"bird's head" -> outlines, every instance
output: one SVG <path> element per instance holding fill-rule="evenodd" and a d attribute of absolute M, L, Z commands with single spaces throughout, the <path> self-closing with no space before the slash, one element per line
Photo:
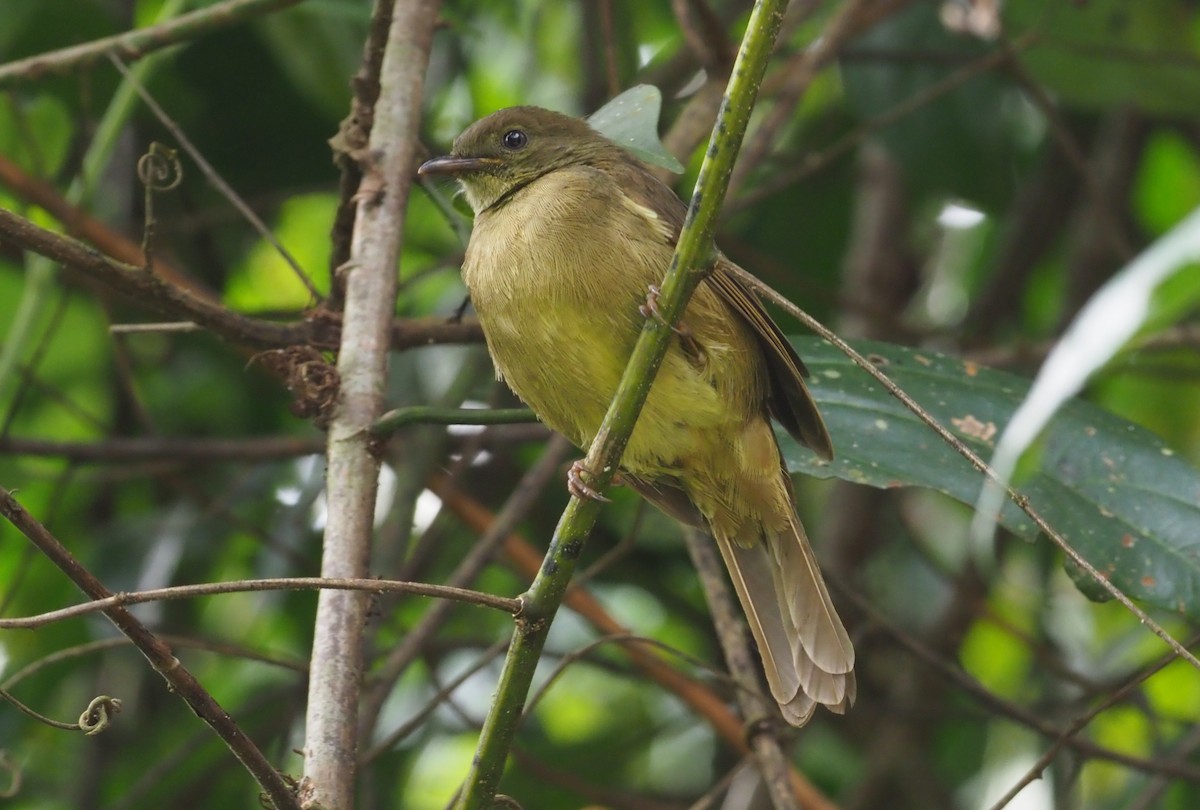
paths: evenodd
<path fill-rule="evenodd" d="M 427 161 L 417 170 L 420 176 L 442 175 L 453 176 L 461 182 L 466 198 L 477 214 L 506 199 L 515 191 L 551 171 L 574 165 L 600 165 L 607 161 L 624 159 L 622 148 L 594 130 L 583 120 L 537 107 L 521 106 L 501 110 L 477 121 L 461 133 L 455 141 L 450 154 Z"/>

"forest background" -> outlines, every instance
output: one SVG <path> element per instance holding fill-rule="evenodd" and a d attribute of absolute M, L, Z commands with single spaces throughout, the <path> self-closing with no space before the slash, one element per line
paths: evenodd
<path fill-rule="evenodd" d="M 638 84 L 662 91 L 661 142 L 685 170 L 665 177 L 688 199 L 752 4 L 743 0 L 402 0 L 372 4 L 350 0 L 6 0 L 0 4 L 0 488 L 0 691 L 67 725 L 82 713 L 100 732 L 58 729 L 0 702 L 0 806 L 21 810 L 245 807 L 308 776 L 327 807 L 442 809 L 468 772 L 514 622 L 504 611 L 528 587 L 568 499 L 563 474 L 574 454 L 534 422 L 465 427 L 455 409 L 520 405 L 495 379 L 458 275 L 469 212 L 445 185 L 410 185 L 419 159 L 444 152 L 464 125 L 502 106 L 531 103 L 585 116 Z M 1104 587 L 1129 595 L 1163 633 L 1194 649 L 1200 615 L 1200 272 L 1200 7 L 1192 0 L 792 0 L 725 201 L 716 241 L 727 254 L 858 347 L 969 447 L 987 459 L 1039 368 L 1090 301 L 1123 270 L 1162 269 L 1163 282 L 1144 281 L 1097 317 L 1115 335 L 1130 320 L 1129 345 L 1092 352 L 1100 368 L 1017 468 L 1016 483 L 1063 541 L 1097 569 L 1092 577 L 1010 503 L 995 534 L 970 532 L 981 475 L 840 353 L 779 314 L 809 365 L 839 458 L 826 466 L 784 440 L 801 510 L 858 649 L 859 702 L 844 718 L 821 713 L 808 728 L 745 735 L 727 658 L 678 526 L 616 487 L 579 562 L 583 577 L 554 624 L 500 788 L 524 808 L 768 808 L 759 736 L 776 750 L 775 769 L 811 808 L 1190 808 L 1200 805 L 1200 673 Z M 128 609 L 145 634 L 100 615 L 38 616 L 79 602 L 89 575 L 115 593 L 191 585 L 242 592 L 157 599 Z M 415 594 L 402 585 L 316 594 L 319 575 L 461 586 L 472 593 Z M 315 722 L 345 733 L 340 747 L 313 741 Z M 195 680 L 164 683 L 172 653 Z M 377 286 L 357 289 L 348 268 L 373 268 Z M 364 620 L 349 634 L 329 622 L 340 614 Z M 354 756 L 358 768 L 331 768 L 339 752 Z M 384 407 L 401 415 L 367 434 Z M 293 578 L 246 593 L 248 580 Z M 343 678 L 361 654 L 365 679 Z M 381 187 L 396 205 L 370 206 Z"/>

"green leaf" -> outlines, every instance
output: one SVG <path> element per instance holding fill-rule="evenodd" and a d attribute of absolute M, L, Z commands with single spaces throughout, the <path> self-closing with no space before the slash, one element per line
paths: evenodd
<path fill-rule="evenodd" d="M 657 87 L 650 85 L 637 85 L 625 91 L 610 101 L 590 116 L 588 120 L 593 128 L 624 147 L 646 163 L 664 168 L 677 174 L 684 172 L 684 167 L 661 143 L 657 130 L 662 102 L 661 94 Z"/>
<path fill-rule="evenodd" d="M 1150 432 L 1083 401 L 1074 398 L 1049 422 L 1034 471 L 1017 485 L 1034 506 L 1076 549 L 1126 594 L 1154 605 L 1200 618 L 1200 502 L 1200 471 L 1179 457 Z M 983 476 L 873 380 L 828 343 L 810 338 L 794 340 L 812 373 L 811 388 L 831 431 L 837 456 L 832 463 L 823 463 L 785 434 L 779 438 L 790 469 L 823 478 L 835 477 L 880 488 L 919 486 L 942 492 L 965 504 L 975 504 Z M 994 441 L 1030 388 L 1030 381 L 947 356 L 880 343 L 861 343 L 855 347 L 878 363 L 891 378 L 976 453 L 987 458 Z M 999 522 L 1022 538 L 1036 538 L 1036 526 L 1010 502 L 1005 503 Z M 1083 592 L 1093 599 L 1105 596 L 1084 574 L 1068 569 Z"/>
<path fill-rule="evenodd" d="M 1045 360 L 1027 396 L 1002 433 L 989 463 L 1001 480 L 1008 480 L 1023 453 L 1034 441 L 1057 408 L 1080 390 L 1089 377 L 1119 352 L 1147 322 L 1161 323 L 1189 309 L 1196 302 L 1186 297 L 1200 292 L 1194 283 L 1171 284 L 1171 292 L 1178 300 L 1164 300 L 1159 291 L 1165 283 L 1192 270 L 1200 257 L 1200 208 L 1147 248 L 1101 288 L 1079 312 Z M 989 530 L 1000 492 L 992 487 L 981 494 L 976 519 L 978 533 Z M 1157 298 L 1156 312 L 1151 307 Z"/>

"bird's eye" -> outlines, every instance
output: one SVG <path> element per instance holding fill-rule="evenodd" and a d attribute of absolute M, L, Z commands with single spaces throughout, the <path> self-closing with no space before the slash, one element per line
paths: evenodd
<path fill-rule="evenodd" d="M 502 143 L 507 149 L 516 150 L 523 148 L 528 143 L 528 137 L 524 131 L 517 129 L 506 131 L 502 137 Z"/>

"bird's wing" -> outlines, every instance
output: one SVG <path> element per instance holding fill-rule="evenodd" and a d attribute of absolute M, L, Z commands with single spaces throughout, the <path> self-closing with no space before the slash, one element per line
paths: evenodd
<path fill-rule="evenodd" d="M 766 404 L 770 413 L 795 439 L 809 447 L 821 458 L 829 460 L 833 457 L 832 443 L 824 422 L 804 380 L 808 373 L 802 361 L 752 291 L 731 272 L 732 262 L 719 253 L 716 265 L 706 281 L 718 295 L 752 330 L 767 362 L 770 385 Z M 653 213 L 664 236 L 674 247 L 686 216 L 686 207 L 674 192 L 631 157 L 627 164 L 611 168 L 621 188 L 639 205 Z"/>
<path fill-rule="evenodd" d="M 770 381 L 767 404 L 771 415 L 796 439 L 810 448 L 821 458 L 829 461 L 833 456 L 832 442 L 822 417 L 804 380 L 809 372 L 778 326 L 770 317 L 752 291 L 730 271 L 731 262 L 721 255 L 713 272 L 706 280 L 712 288 L 752 329 L 767 362 Z"/>

